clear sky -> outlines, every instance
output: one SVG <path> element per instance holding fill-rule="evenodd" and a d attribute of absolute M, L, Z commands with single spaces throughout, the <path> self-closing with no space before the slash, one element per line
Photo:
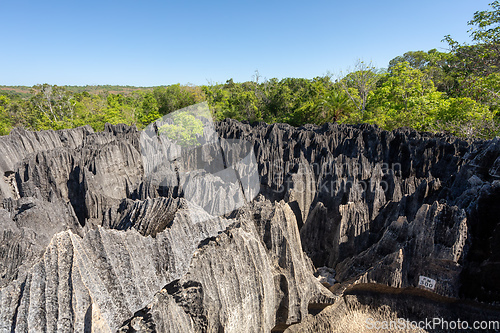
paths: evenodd
<path fill-rule="evenodd" d="M 39 83 L 63 85 L 87 85 L 107 84 L 148 86 L 190 83 L 194 84 L 221 83 L 232 77 L 236 82 L 251 81 L 256 69 L 263 78 L 303 77 L 307 78 L 345 71 L 359 59 L 370 61 L 378 68 L 387 67 L 389 60 L 410 50 L 446 49 L 447 43 L 440 42 L 447 33 L 459 41 L 469 41 L 467 23 L 475 11 L 488 9 L 491 0 L 429 0 L 409 1 L 405 0 L 311 1 L 222 1 L 218 0 L 204 1 L 71 1 L 14 1 L 0 0 L 0 85 L 33 85 Z"/>

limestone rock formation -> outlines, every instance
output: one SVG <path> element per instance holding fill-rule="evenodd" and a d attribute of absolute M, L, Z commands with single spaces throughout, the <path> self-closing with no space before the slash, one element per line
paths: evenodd
<path fill-rule="evenodd" d="M 89 126 L 70 130 L 33 132 L 18 129 L 0 139 L 0 222 L 2 237 L 0 248 L 0 332 L 269 332 L 328 331 L 350 326 L 341 318 L 403 318 L 416 319 L 438 313 L 451 320 L 457 314 L 489 319 L 499 314 L 500 286 L 500 140 L 476 141 L 403 129 L 388 132 L 369 125 L 354 126 L 330 124 L 296 128 L 283 124 L 250 124 L 227 120 L 215 124 L 227 153 L 220 161 L 211 157 L 216 146 L 205 145 L 176 160 L 176 166 L 157 160 L 155 173 L 146 172 L 140 148 L 140 131 L 125 125 L 107 125 L 104 131 L 95 134 Z M 254 150 L 261 191 L 256 199 L 222 216 L 213 216 L 206 212 L 225 211 L 253 191 L 249 178 L 220 190 L 230 179 L 217 172 L 248 155 L 248 150 Z M 419 286 L 421 276 L 437 281 L 433 290 Z M 235 169 L 244 176 L 249 163 Z M 232 140 L 243 140 L 250 145 L 231 145 Z M 180 174 L 179 168 L 192 172 Z"/>

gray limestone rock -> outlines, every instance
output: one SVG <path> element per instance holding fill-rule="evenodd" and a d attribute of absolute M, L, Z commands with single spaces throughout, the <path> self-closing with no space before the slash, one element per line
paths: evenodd
<path fill-rule="evenodd" d="M 140 134 L 135 127 L 108 124 L 103 132 L 95 133 L 88 127 L 59 131 L 30 132 L 18 128 L 0 139 L 0 232 L 0 332 L 234 332 L 327 331 L 338 327 L 343 315 L 373 314 L 383 318 L 422 318 L 436 311 L 453 320 L 449 302 L 460 302 L 460 313 L 482 313 L 472 300 L 489 303 L 484 318 L 500 311 L 494 307 L 500 300 L 500 153 L 500 141 L 463 140 L 445 135 L 422 133 L 404 128 L 389 132 L 367 125 L 308 125 L 297 128 L 284 124 L 250 124 L 227 120 L 215 124 L 225 152 L 222 158 L 212 156 L 219 147 L 210 143 L 181 155 L 174 161 L 154 161 L 154 173 L 141 157 Z M 248 176 L 254 167 L 258 171 L 261 195 L 249 203 L 259 189 Z M 437 281 L 432 291 L 419 286 L 421 275 Z M 225 170 L 231 165 L 242 179 L 236 183 Z M 244 160 L 253 149 L 255 160 L 236 165 L 234 161 Z M 410 305 L 397 295 L 412 295 Z M 244 139 L 247 145 L 233 144 Z"/>

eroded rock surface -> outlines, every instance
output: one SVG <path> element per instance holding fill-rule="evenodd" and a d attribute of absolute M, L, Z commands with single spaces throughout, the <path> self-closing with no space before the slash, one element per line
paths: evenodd
<path fill-rule="evenodd" d="M 209 216 L 206 208 L 224 209 L 241 200 L 239 186 L 218 190 L 227 179 L 207 170 L 224 168 L 226 161 L 247 155 L 244 146 L 233 145 L 225 160 L 216 161 L 211 158 L 212 147 L 203 147 L 182 158 L 176 166 L 168 165 L 154 174 L 145 175 L 138 132 L 134 127 L 107 125 L 105 131 L 96 134 L 89 127 L 60 131 L 29 132 L 17 129 L 0 140 L 0 221 L 2 236 L 0 247 L 0 332 L 212 332 L 327 331 L 341 326 L 341 314 L 377 313 L 382 318 L 430 317 L 436 308 L 449 318 L 454 317 L 445 300 L 464 301 L 460 308 L 465 314 L 473 299 L 489 305 L 485 318 L 493 317 L 500 297 L 500 140 L 474 141 L 404 129 L 388 132 L 369 125 L 352 126 L 331 124 L 296 128 L 282 124 L 250 124 L 227 120 L 216 124 L 219 135 L 226 139 L 245 139 L 255 151 L 261 188 L 257 199 L 224 216 Z M 430 296 L 438 304 L 433 308 L 406 306 L 395 294 L 414 290 L 427 293 L 411 302 Z M 436 280 L 434 290 L 424 290 L 418 286 L 420 275 Z M 193 179 L 185 187 L 178 166 L 188 170 L 204 169 L 189 175 Z M 202 186 L 208 190 L 201 197 L 197 190 Z M 396 306 L 407 310 L 397 313 Z"/>

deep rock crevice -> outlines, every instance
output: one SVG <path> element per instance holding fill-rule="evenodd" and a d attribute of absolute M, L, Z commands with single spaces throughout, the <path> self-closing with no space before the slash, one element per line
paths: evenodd
<path fill-rule="evenodd" d="M 221 138 L 247 140 L 255 153 L 261 187 L 259 196 L 252 202 L 222 217 L 209 217 L 203 208 L 210 205 L 225 207 L 230 200 L 214 190 L 196 205 L 183 196 L 196 194 L 196 186 L 208 187 L 227 180 L 206 173 L 221 167 L 210 156 L 211 147 L 203 148 L 178 161 L 184 169 L 204 169 L 191 187 L 181 188 L 179 170 L 171 166 L 154 175 L 144 176 L 138 132 L 135 127 L 107 125 L 104 132 L 94 133 L 90 127 L 59 131 L 31 132 L 16 128 L 9 136 L 0 137 L 0 219 L 2 241 L 0 245 L 0 330 L 14 331 L 100 331 L 145 332 L 284 331 L 331 329 L 327 320 L 341 322 L 340 314 L 366 309 L 387 316 L 417 316 L 413 313 L 394 313 L 401 300 L 388 290 L 352 293 L 354 286 L 380 286 L 394 290 L 419 290 L 420 275 L 436 280 L 435 289 L 426 293 L 462 301 L 461 310 L 466 311 L 468 301 L 476 300 L 491 305 L 500 303 L 500 234 L 498 201 L 500 197 L 500 139 L 477 141 L 414 131 L 406 128 L 388 132 L 371 125 L 308 125 L 297 128 L 284 124 L 250 124 L 227 120 L 215 124 Z M 320 268 L 334 275 L 322 283 L 313 273 Z M 420 306 L 418 316 L 432 315 L 433 307 Z M 244 155 L 236 147 L 230 158 Z M 154 177 L 168 180 L 168 186 Z M 439 305 L 448 316 L 446 305 Z"/>

